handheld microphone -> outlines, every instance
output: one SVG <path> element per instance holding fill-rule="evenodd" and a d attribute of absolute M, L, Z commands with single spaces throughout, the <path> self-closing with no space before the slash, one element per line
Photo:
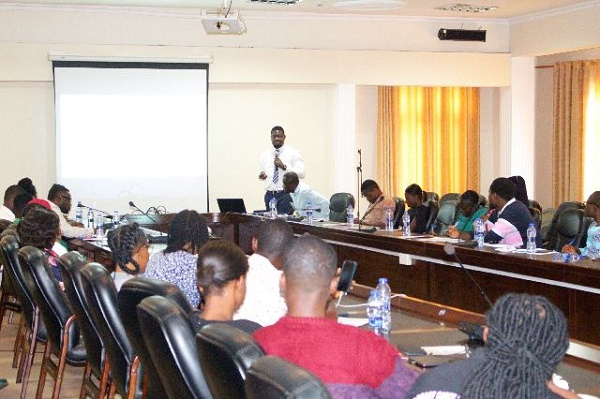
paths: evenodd
<path fill-rule="evenodd" d="M 129 202 L 129 206 L 134 208 L 139 211 L 144 215 L 147 217 L 156 225 L 157 229 L 161 228 L 160 227 L 160 224 L 153 218 L 147 213 L 142 211 L 142 210 L 133 203 L 134 202 L 130 200 Z M 161 230 L 158 231 L 161 236 L 164 234 Z"/>
<path fill-rule="evenodd" d="M 459 264 L 462 269 L 472 282 L 476 286 L 484 300 L 486 301 L 490 308 L 494 305 L 493 304 L 482 288 L 478 283 L 473 277 L 469 271 L 464 265 L 457 255 L 456 252 L 456 246 L 448 242 L 444 246 L 444 250 L 446 254 L 453 256 Z"/>

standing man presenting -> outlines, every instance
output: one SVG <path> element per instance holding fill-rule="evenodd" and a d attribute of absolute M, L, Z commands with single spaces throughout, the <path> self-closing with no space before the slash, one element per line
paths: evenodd
<path fill-rule="evenodd" d="M 305 163 L 299 151 L 288 145 L 284 146 L 285 136 L 284 129 L 280 126 L 276 126 L 271 129 L 271 141 L 274 148 L 267 149 L 260 155 L 259 170 L 259 179 L 265 181 L 265 193 L 264 198 L 265 208 L 269 210 L 269 201 L 274 197 L 277 201 L 277 211 L 281 214 L 291 214 L 293 210 L 291 197 L 283 190 L 283 175 L 287 172 L 295 172 L 301 180 L 305 175 Z"/>

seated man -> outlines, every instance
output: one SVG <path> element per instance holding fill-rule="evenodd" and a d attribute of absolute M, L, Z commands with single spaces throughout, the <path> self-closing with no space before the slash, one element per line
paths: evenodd
<path fill-rule="evenodd" d="M 14 223 L 15 217 L 14 200 L 16 196 L 20 194 L 25 193 L 24 189 L 17 185 L 10 185 L 5 191 L 3 204 L 0 208 L 0 219 L 7 220 Z"/>
<path fill-rule="evenodd" d="M 408 369 L 398 355 L 398 351 L 383 338 L 370 331 L 351 326 L 338 324 L 336 320 L 325 317 L 330 295 L 336 289 L 337 281 L 334 277 L 336 271 L 337 257 L 332 247 L 321 239 L 313 236 L 303 236 L 293 240 L 284 253 L 281 286 L 288 308 L 288 314 L 272 326 L 262 328 L 254 333 L 254 337 L 267 354 L 279 356 L 314 373 L 327 385 L 333 398 L 404 398 L 417 375 L 415 371 Z"/>
<path fill-rule="evenodd" d="M 526 245 L 527 241 L 527 229 L 530 223 L 534 223 L 537 230 L 537 225 L 533 219 L 529 210 L 523 203 L 515 199 L 515 194 L 516 186 L 510 179 L 501 177 L 494 180 L 491 185 L 489 191 L 489 199 L 490 207 L 495 209 L 486 224 L 487 233 L 484 238 L 485 242 L 494 244 L 497 243 L 510 245 L 518 247 Z M 538 230 L 536 236 L 537 247 L 541 247 L 541 238 Z"/>
<path fill-rule="evenodd" d="M 282 272 L 283 251 L 289 244 L 294 236 L 293 232 L 289 224 L 280 218 L 262 222 L 259 226 L 257 234 L 252 240 L 252 248 L 254 252 L 248 259 L 249 268 L 246 278 L 246 294 L 244 302 L 234 315 L 234 319 L 243 319 L 250 320 L 264 326 L 272 325 L 287 313 L 287 307 L 281 294 L 279 284 Z"/>
<path fill-rule="evenodd" d="M 559 388 L 551 382 L 553 372 L 561 361 L 569 345 L 568 332 L 566 319 L 562 312 L 545 297 L 512 293 L 500 297 L 486 315 L 487 326 L 484 331 L 485 346 L 477 350 L 466 360 L 439 366 L 421 375 L 406 397 L 410 399 L 459 398 L 542 398 L 575 397 L 573 393 Z"/>
<path fill-rule="evenodd" d="M 361 195 L 367 199 L 370 204 L 363 216 L 361 220 L 361 224 L 364 225 L 380 227 L 385 227 L 387 208 L 391 208 L 392 214 L 395 212 L 395 202 L 392 197 L 385 196 L 375 181 L 368 179 L 361 184 Z"/>
<path fill-rule="evenodd" d="M 595 251 L 594 256 L 600 256 L 600 191 L 594 191 L 589 197 L 586 203 L 584 211 L 586 217 L 590 217 L 594 219 L 588 228 L 586 245 L 584 248 L 578 249 L 570 245 L 566 245 L 562 248 L 562 252 L 569 253 L 579 252 L 585 256 L 591 256 L 590 251 Z"/>
<path fill-rule="evenodd" d="M 90 228 L 86 228 L 80 223 L 68 220 L 67 216 L 71 208 L 71 202 L 72 200 L 70 192 L 66 187 L 59 184 L 54 184 L 50 189 L 48 195 L 48 200 L 50 203 L 51 209 L 59 216 L 60 222 L 61 236 L 72 238 L 73 237 L 77 238 L 91 236 L 95 232 Z"/>
<path fill-rule="evenodd" d="M 481 204 L 478 193 L 472 190 L 466 190 L 460 197 L 458 205 L 459 211 L 460 211 L 455 225 L 450 227 L 447 232 L 448 237 L 459 238 L 465 240 L 469 240 L 473 239 L 474 229 L 473 224 L 477 218 L 482 218 L 489 210 Z"/>
<path fill-rule="evenodd" d="M 427 196 L 419 185 L 415 184 L 410 184 L 405 191 L 405 200 L 406 204 L 409 208 L 407 212 L 410 216 L 411 224 L 411 232 L 420 233 L 429 233 L 427 224 L 429 216 L 430 208 L 422 203 L 427 200 Z"/>
<path fill-rule="evenodd" d="M 328 219 L 329 215 L 329 200 L 320 194 L 313 190 L 306 184 L 299 181 L 299 178 L 296 172 L 287 172 L 283 178 L 283 183 L 284 191 L 291 196 L 294 208 L 299 216 L 306 216 L 306 209 L 309 203 L 310 203 L 313 210 L 313 215 L 315 218 Z"/>

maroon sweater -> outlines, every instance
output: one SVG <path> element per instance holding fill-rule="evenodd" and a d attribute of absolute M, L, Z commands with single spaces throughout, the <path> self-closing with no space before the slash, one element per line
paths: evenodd
<path fill-rule="evenodd" d="M 267 354 L 279 356 L 312 372 L 328 385 L 360 385 L 376 389 L 387 380 L 395 381 L 396 389 L 400 388 L 398 384 L 407 386 L 399 390 L 405 393 L 418 374 L 400 364 L 398 351 L 391 346 L 386 340 L 369 331 L 350 326 L 339 324 L 335 320 L 323 318 L 306 318 L 285 316 L 272 326 L 262 328 L 254 333 L 254 337 Z"/>

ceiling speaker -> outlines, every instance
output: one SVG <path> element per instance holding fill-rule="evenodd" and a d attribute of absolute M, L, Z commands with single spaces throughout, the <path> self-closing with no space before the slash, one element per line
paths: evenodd
<path fill-rule="evenodd" d="M 477 30 L 455 29 L 451 29 L 441 28 L 438 32 L 438 38 L 441 40 L 466 41 L 475 41 L 486 42 L 486 30 Z"/>

